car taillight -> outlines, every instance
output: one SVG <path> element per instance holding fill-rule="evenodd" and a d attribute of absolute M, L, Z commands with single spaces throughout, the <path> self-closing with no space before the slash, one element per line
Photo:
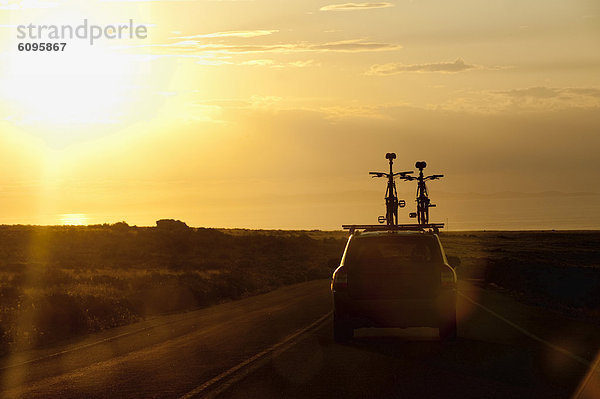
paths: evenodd
<path fill-rule="evenodd" d="M 450 287 L 454 285 L 454 274 L 453 272 L 450 268 L 446 267 L 442 267 L 441 274 L 441 283 L 442 287 Z"/>
<path fill-rule="evenodd" d="M 348 286 L 348 277 L 346 271 L 344 267 L 340 268 L 334 273 L 332 286 L 333 290 L 346 289 Z"/>

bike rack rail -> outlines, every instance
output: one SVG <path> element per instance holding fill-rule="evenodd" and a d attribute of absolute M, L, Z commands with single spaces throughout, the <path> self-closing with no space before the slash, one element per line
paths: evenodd
<path fill-rule="evenodd" d="M 360 225 L 358 224 L 342 225 L 343 230 L 350 230 L 351 234 L 358 230 L 371 231 L 421 231 L 425 232 L 428 228 L 431 231 L 438 233 L 440 229 L 444 227 L 444 223 L 431 223 L 427 224 L 408 224 L 386 225 Z"/>

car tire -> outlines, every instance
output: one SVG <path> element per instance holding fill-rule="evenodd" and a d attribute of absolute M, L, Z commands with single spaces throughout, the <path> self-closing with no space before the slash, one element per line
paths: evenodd
<path fill-rule="evenodd" d="M 457 337 L 457 328 L 456 313 L 454 309 L 451 315 L 447 319 L 443 321 L 442 325 L 439 328 L 439 336 L 441 341 L 447 342 L 456 341 Z"/>
<path fill-rule="evenodd" d="M 353 338 L 354 330 L 348 323 L 334 316 L 333 327 L 333 337 L 335 342 L 339 343 L 347 341 Z"/>

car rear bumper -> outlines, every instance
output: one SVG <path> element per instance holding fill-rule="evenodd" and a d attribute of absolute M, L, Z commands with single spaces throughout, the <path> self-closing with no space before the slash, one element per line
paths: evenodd
<path fill-rule="evenodd" d="M 350 298 L 346 293 L 334 293 L 334 312 L 337 319 L 355 328 L 364 327 L 394 327 L 398 328 L 419 327 L 439 327 L 443 321 L 455 312 L 456 296 L 455 291 L 446 291 L 434 298 L 404 299 L 378 299 L 358 300 Z"/>

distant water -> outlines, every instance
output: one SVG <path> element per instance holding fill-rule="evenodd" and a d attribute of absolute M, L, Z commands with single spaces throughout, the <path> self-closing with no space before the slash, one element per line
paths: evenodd
<path fill-rule="evenodd" d="M 495 199 L 484 198 L 464 199 L 447 199 L 438 201 L 438 207 L 431 210 L 432 217 L 437 220 L 445 222 L 448 217 L 449 230 L 519 230 L 538 229 L 549 230 L 553 229 L 562 230 L 577 230 L 600 229 L 600 196 L 595 195 L 581 196 L 570 196 L 562 195 L 554 197 L 499 198 Z"/>

